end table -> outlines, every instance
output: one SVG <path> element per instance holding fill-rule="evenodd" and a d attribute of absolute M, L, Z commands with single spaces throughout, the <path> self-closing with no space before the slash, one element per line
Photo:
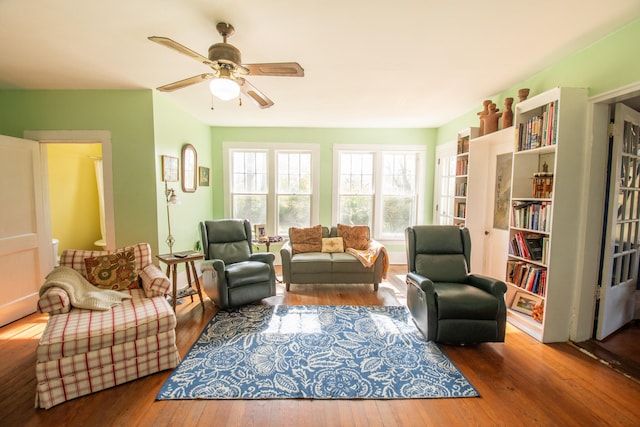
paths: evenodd
<path fill-rule="evenodd" d="M 193 302 L 193 296 L 196 292 L 200 299 L 201 305 L 204 311 L 204 303 L 200 283 L 194 261 L 205 259 L 202 253 L 191 251 L 187 251 L 170 254 L 166 254 L 156 255 L 157 259 L 167 265 L 166 275 L 172 279 L 172 304 L 174 312 L 176 308 L 177 292 L 177 268 L 178 264 L 185 263 L 185 267 L 187 275 L 188 287 L 180 296 L 190 296 Z M 191 275 L 192 273 L 196 287 L 195 291 L 192 287 L 192 283 Z"/>

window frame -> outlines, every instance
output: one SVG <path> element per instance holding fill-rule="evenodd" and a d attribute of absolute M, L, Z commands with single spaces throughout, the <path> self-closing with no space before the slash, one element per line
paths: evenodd
<path fill-rule="evenodd" d="M 335 144 L 333 148 L 332 223 L 336 225 L 340 217 L 339 213 L 340 183 L 340 154 L 345 153 L 373 153 L 374 184 L 373 199 L 373 208 L 371 234 L 373 239 L 390 244 L 400 244 L 404 242 L 404 236 L 400 238 L 382 234 L 382 217 L 381 213 L 383 200 L 382 186 L 383 154 L 413 154 L 417 155 L 415 191 L 415 221 L 417 225 L 424 221 L 425 185 L 427 152 L 426 147 L 418 145 L 390 145 L 386 144 L 376 145 L 342 144 Z"/>
<path fill-rule="evenodd" d="M 280 193 L 277 192 L 277 156 L 278 152 L 295 153 L 311 153 L 311 191 L 310 198 L 311 208 L 310 217 L 311 225 L 319 223 L 320 157 L 320 148 L 318 144 L 302 143 L 272 143 L 250 142 L 223 142 L 223 162 L 224 214 L 226 218 L 231 218 L 232 204 L 231 180 L 232 168 L 232 158 L 233 152 L 242 151 L 255 151 L 266 152 L 267 158 L 267 215 L 266 226 L 268 236 L 275 235 L 278 225 L 278 211 L 277 198 Z M 287 195 L 290 193 L 281 193 L 281 195 Z"/>

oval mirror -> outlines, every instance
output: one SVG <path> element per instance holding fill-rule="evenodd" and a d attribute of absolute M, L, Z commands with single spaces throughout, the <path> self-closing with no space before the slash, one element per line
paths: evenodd
<path fill-rule="evenodd" d="M 184 192 L 195 192 L 197 185 L 197 153 L 194 146 L 190 144 L 185 144 L 182 149 L 182 188 Z"/>

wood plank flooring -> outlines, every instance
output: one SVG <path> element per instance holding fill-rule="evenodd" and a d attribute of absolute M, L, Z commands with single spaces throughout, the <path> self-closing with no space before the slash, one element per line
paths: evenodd
<path fill-rule="evenodd" d="M 443 350 L 482 395 L 478 398 L 398 400 L 295 400 L 155 401 L 155 395 L 170 373 L 165 371 L 120 386 L 67 402 L 47 410 L 34 409 L 35 385 L 35 348 L 47 319 L 47 315 L 33 314 L 0 329 L 0 426 L 353 426 L 574 426 L 600 425 L 623 426 L 640 426 L 640 383 L 622 375 L 567 343 L 543 345 L 509 325 L 505 344 L 492 343 L 469 347 L 442 346 Z M 313 304 L 396 305 L 405 303 L 404 266 L 392 266 L 390 277 L 374 293 L 371 285 L 293 285 L 288 293 L 280 283 L 277 295 L 263 302 L 267 304 Z M 203 311 L 197 299 L 193 303 L 187 298 L 178 308 L 177 340 L 181 355 L 185 354 L 217 310 L 208 300 Z"/>

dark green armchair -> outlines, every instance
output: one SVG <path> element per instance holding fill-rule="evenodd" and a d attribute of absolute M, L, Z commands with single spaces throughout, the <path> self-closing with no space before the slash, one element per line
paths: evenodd
<path fill-rule="evenodd" d="M 505 302 L 506 284 L 502 281 L 475 274 L 469 274 L 471 243 L 468 229 L 455 226 L 431 225 L 422 225 L 407 228 L 405 232 L 408 268 L 406 279 L 407 287 L 407 305 L 418 328 L 427 339 L 442 343 L 465 345 L 483 342 L 504 342 L 506 323 L 506 307 Z"/>
<path fill-rule="evenodd" d="M 205 291 L 215 305 L 221 308 L 235 307 L 263 299 L 275 295 L 276 291 L 274 263 L 275 255 L 271 253 L 252 253 L 252 235 L 250 221 L 237 219 L 225 219 L 223 220 L 205 221 L 200 223 L 201 236 L 205 259 L 202 264 L 203 284 Z"/>

